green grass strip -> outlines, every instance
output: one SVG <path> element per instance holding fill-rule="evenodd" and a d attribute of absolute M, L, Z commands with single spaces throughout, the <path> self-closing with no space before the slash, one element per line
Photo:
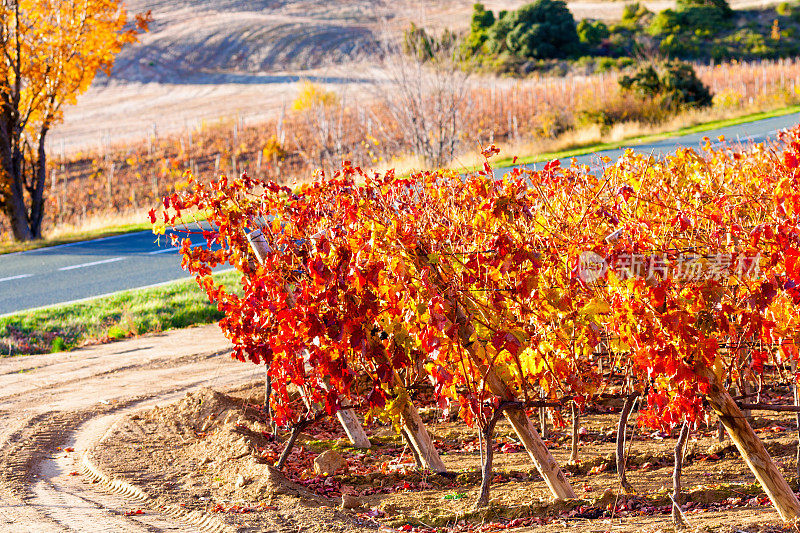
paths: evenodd
<path fill-rule="evenodd" d="M 223 317 L 192 278 L 145 289 L 133 289 L 81 302 L 54 306 L 24 312 L 0 318 L 0 356 L 51 352 L 68 350 L 92 342 L 99 342 L 213 322 Z M 240 291 L 240 275 L 236 270 L 213 275 L 216 281 L 235 291 Z"/>
<path fill-rule="evenodd" d="M 519 157 L 514 161 L 513 157 L 505 157 L 491 162 L 494 168 L 499 168 L 549 161 L 556 159 L 562 159 L 584 155 L 591 153 L 628 147 L 636 148 L 631 144 L 651 142 L 743 124 L 790 114 L 800 112 L 800 105 L 796 105 L 775 110 L 753 113 L 729 119 L 722 119 L 685 127 L 668 132 L 629 137 L 616 142 L 604 143 L 593 143 L 561 151 L 535 154 Z M 476 166 L 463 169 L 467 171 L 474 171 L 482 167 Z"/>

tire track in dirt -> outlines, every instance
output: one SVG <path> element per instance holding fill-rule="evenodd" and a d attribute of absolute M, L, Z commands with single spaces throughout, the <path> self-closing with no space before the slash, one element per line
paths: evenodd
<path fill-rule="evenodd" d="M 232 361 L 228 355 L 230 346 L 216 325 L 82 349 L 66 354 L 50 354 L 0 360 L 0 530 L 12 532 L 87 531 L 108 531 L 141 532 L 194 530 L 174 519 L 148 509 L 142 514 L 124 515 L 138 505 L 120 495 L 104 492 L 82 478 L 77 461 L 80 452 L 93 446 L 117 419 L 127 413 L 160 402 L 176 400 L 188 391 L 205 386 L 229 387 L 259 378 L 263 372 L 258 366 Z M 64 448 L 74 448 L 74 453 L 65 452 Z"/>

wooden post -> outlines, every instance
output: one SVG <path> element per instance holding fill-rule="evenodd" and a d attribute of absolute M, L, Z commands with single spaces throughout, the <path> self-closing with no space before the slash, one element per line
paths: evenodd
<path fill-rule="evenodd" d="M 617 473 L 621 488 L 627 494 L 632 494 L 636 491 L 627 479 L 626 472 L 626 465 L 625 448 L 627 425 L 633 405 L 639 395 L 638 393 L 633 393 L 625 397 L 619 420 L 616 443 L 616 459 Z"/>
<path fill-rule="evenodd" d="M 547 408 L 544 406 L 539 407 L 540 430 L 540 434 L 543 439 L 548 438 L 547 413 Z M 543 393 L 540 396 L 541 400 L 544 401 L 545 397 Z"/>
<path fill-rule="evenodd" d="M 363 449 L 367 449 L 371 448 L 371 444 L 367 435 L 350 405 L 346 400 L 341 403 L 343 408 L 336 412 L 336 416 L 346 433 L 353 447 Z"/>
<path fill-rule="evenodd" d="M 356 448 L 365 449 L 371 448 L 371 444 L 367 435 L 352 409 L 350 408 L 350 403 L 343 399 L 342 404 L 343 408 L 337 411 L 336 416 L 344 430 L 352 446 Z M 311 402 L 304 393 L 302 388 L 300 388 L 301 397 L 307 408 L 311 408 Z"/>
<path fill-rule="evenodd" d="M 728 392 L 724 388 L 719 379 L 712 369 L 703 367 L 697 370 L 698 375 L 708 380 L 709 388 L 706 397 L 711 407 L 719 417 L 730 437 L 739 450 L 743 458 L 752 471 L 771 500 L 784 522 L 790 522 L 800 518 L 800 503 L 792 490 L 772 460 L 764 446 L 757 436 Z"/>
<path fill-rule="evenodd" d="M 523 408 L 508 408 L 503 411 L 506 418 L 512 426 L 535 466 L 555 497 L 559 499 L 576 498 L 575 493 L 555 460 L 549 451 Z M 445 300 L 450 307 L 450 318 L 453 323 L 459 325 L 458 334 L 461 345 L 481 373 L 485 375 L 485 381 L 488 389 L 502 401 L 515 402 L 517 398 L 509 386 L 497 374 L 493 368 L 487 366 L 485 359 L 477 352 L 476 344 L 470 340 L 475 331 L 462 306 L 451 298 L 446 297 Z M 416 266 L 420 272 L 425 272 L 427 256 L 420 250 L 416 258 Z M 437 271 L 435 282 L 446 286 Z M 449 292 L 442 289 L 441 294 L 445 295 Z"/>
<path fill-rule="evenodd" d="M 687 422 L 684 422 L 681 429 L 674 451 L 673 491 L 672 498 L 673 505 L 672 510 L 672 516 L 673 522 L 678 529 L 685 527 L 687 524 L 680 506 L 682 502 L 681 488 L 681 477 L 685 445 L 689 434 L 689 426 Z"/>
<path fill-rule="evenodd" d="M 578 460 L 579 430 L 580 420 L 579 407 L 574 401 L 571 404 L 572 423 L 571 434 L 571 450 L 569 462 L 571 464 L 577 464 Z"/>
<path fill-rule="evenodd" d="M 402 426 L 411 444 L 422 463 L 422 468 L 427 468 L 438 473 L 444 473 L 448 471 L 437 451 L 417 410 L 411 402 L 407 399 L 402 407 L 400 414 L 402 422 Z"/>

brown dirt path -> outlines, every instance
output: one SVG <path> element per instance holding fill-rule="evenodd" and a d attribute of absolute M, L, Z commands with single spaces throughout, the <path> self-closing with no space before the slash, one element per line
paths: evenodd
<path fill-rule="evenodd" d="M 204 386 L 227 387 L 256 379 L 263 375 L 259 367 L 230 360 L 230 344 L 215 324 L 81 349 L 72 352 L 0 359 L 0 530 L 6 532 L 51 532 L 74 531 L 113 532 L 187 531 L 186 525 L 152 511 L 142 515 L 125 516 L 136 505 L 121 497 L 98 490 L 82 479 L 78 462 L 81 452 L 94 444 L 119 417 L 132 410 L 174 400 L 190 391 Z"/>

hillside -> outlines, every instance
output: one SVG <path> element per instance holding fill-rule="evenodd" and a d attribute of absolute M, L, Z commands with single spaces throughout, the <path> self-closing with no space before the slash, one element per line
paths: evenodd
<path fill-rule="evenodd" d="M 434 2 L 371 0 L 199 0 L 131 0 L 126 4 L 131 12 L 153 11 L 151 31 L 121 53 L 111 77 L 99 76 L 92 88 L 79 99 L 78 105 L 65 110 L 65 121 L 51 132 L 49 140 L 51 153 L 69 152 L 197 127 L 203 122 L 242 116 L 255 123 L 275 114 L 296 96 L 295 81 L 307 78 L 352 93 L 375 75 L 374 50 L 383 32 L 396 33 L 413 20 L 431 27 L 467 28 L 474 0 L 447 0 Z M 570 2 L 575 17 L 618 18 L 625 3 L 608 1 Z M 512 9 L 524 4 L 524 0 L 484 2 L 489 9 Z M 669 7 L 674 2 L 660 0 L 645 3 L 652 11 Z M 732 2 L 733 6 L 755 5 L 753 1 Z"/>

